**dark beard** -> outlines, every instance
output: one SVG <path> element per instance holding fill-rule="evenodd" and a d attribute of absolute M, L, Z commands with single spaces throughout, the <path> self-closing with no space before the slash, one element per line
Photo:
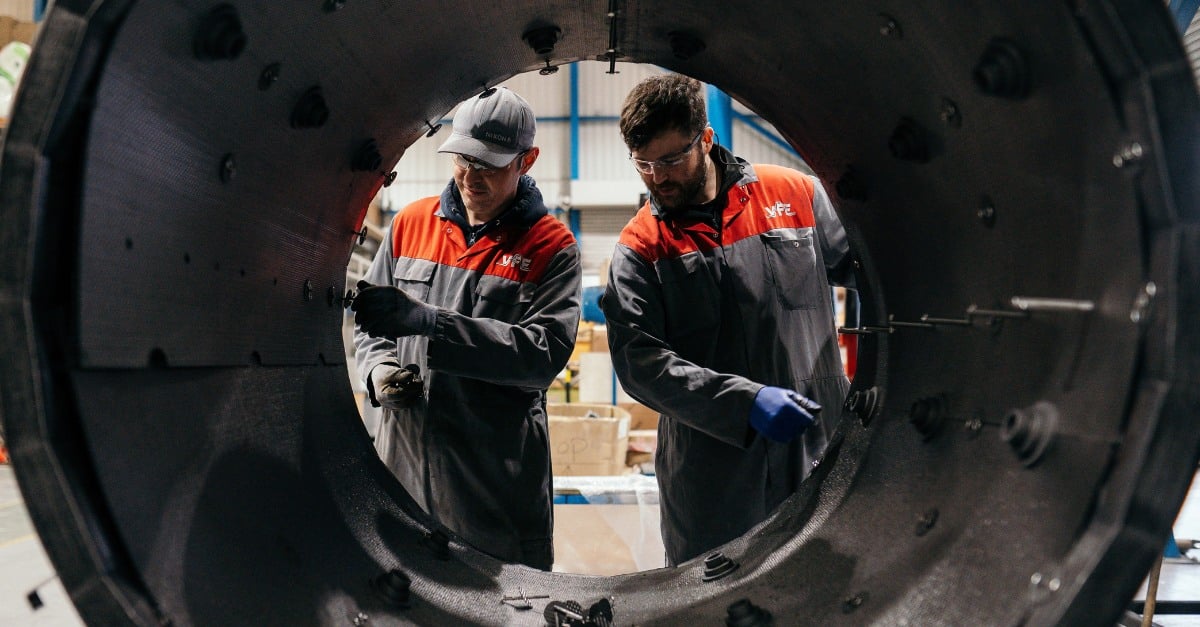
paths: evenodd
<path fill-rule="evenodd" d="M 660 197 L 652 192 L 655 201 L 661 209 L 668 212 L 677 210 L 697 203 L 695 202 L 703 193 L 707 183 L 708 158 L 704 158 L 699 165 L 699 171 L 690 181 L 682 183 L 680 187 L 681 192 L 677 197 L 681 199 L 678 205 L 669 205 Z"/>

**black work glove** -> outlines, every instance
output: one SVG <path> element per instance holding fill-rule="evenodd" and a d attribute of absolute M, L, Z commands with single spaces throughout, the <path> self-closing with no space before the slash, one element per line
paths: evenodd
<path fill-rule="evenodd" d="M 390 363 L 383 363 L 373 368 L 370 374 L 373 405 L 395 411 L 413 406 L 422 397 L 424 390 L 424 383 L 420 373 L 420 368 L 415 364 L 410 364 L 402 368 Z"/>
<path fill-rule="evenodd" d="M 351 308 L 355 313 L 355 322 L 364 332 L 373 337 L 386 337 L 390 338 L 417 335 L 429 335 L 435 328 L 438 309 L 413 298 L 400 289 L 389 286 L 373 286 L 361 280 L 358 284 L 359 291 L 353 298 Z"/>

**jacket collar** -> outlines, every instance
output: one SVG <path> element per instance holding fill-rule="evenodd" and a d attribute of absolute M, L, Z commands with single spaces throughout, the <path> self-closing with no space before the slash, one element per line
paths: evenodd
<path fill-rule="evenodd" d="M 549 212 L 533 178 L 524 174 L 519 180 L 516 196 L 512 205 L 487 223 L 476 229 L 477 236 L 503 225 L 514 225 L 528 228 Z M 438 209 L 434 215 L 449 220 L 465 230 L 471 229 L 460 193 L 452 178 L 442 192 Z"/>

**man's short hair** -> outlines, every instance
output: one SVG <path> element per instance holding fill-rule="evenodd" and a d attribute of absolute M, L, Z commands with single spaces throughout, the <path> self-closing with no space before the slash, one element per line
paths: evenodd
<path fill-rule="evenodd" d="M 700 81 L 676 73 L 647 78 L 635 86 L 625 98 L 620 118 L 620 131 L 626 145 L 631 151 L 643 147 L 664 131 L 677 130 L 688 136 L 693 136 L 707 126 L 706 108 Z"/>

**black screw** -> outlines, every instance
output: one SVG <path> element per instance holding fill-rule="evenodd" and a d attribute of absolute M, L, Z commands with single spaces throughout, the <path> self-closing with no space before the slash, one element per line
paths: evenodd
<path fill-rule="evenodd" d="M 1012 41 L 1002 38 L 992 39 L 973 72 L 973 78 L 978 87 L 987 95 L 1012 99 L 1023 99 L 1029 95 L 1031 88 L 1030 68 L 1024 52 Z"/>
<path fill-rule="evenodd" d="M 431 138 L 439 132 L 443 125 L 439 123 L 440 124 L 435 125 L 431 124 L 427 119 L 424 124 L 430 129 L 426 132 L 425 136 Z"/>
<path fill-rule="evenodd" d="M 382 165 L 382 158 L 377 145 L 374 139 L 366 139 L 359 147 L 352 161 L 351 167 L 353 171 L 377 171 Z"/>
<path fill-rule="evenodd" d="M 480 93 L 479 98 L 486 98 L 492 95 L 497 91 L 496 87 L 486 87 L 485 83 L 485 89 Z"/>
<path fill-rule="evenodd" d="M 925 163 L 930 160 L 931 154 L 928 135 L 925 130 L 914 121 L 908 118 L 903 118 L 893 132 L 888 143 L 889 148 L 894 157 L 903 160 L 918 163 Z"/>
<path fill-rule="evenodd" d="M 383 187 L 389 187 L 393 184 L 397 177 L 398 173 L 394 170 L 384 174 L 384 178 Z"/>
<path fill-rule="evenodd" d="M 546 67 L 539 69 L 539 75 L 546 76 L 552 75 L 558 72 L 559 68 L 556 66 L 552 66 L 549 59 L 545 60 Z"/>
<path fill-rule="evenodd" d="M 362 246 L 366 239 L 368 232 L 368 227 L 364 224 L 360 231 L 357 232 L 357 245 Z"/>
<path fill-rule="evenodd" d="M 731 560 L 721 552 L 716 552 L 707 556 L 704 561 L 704 572 L 701 580 L 707 582 L 717 580 L 726 576 L 738 568 L 739 564 Z"/>
<path fill-rule="evenodd" d="M 728 627 L 766 627 L 773 624 L 772 616 L 768 611 L 753 604 L 747 599 L 742 599 L 727 607 L 727 617 L 725 623 Z"/>
<path fill-rule="evenodd" d="M 903 33 L 899 23 L 891 16 L 884 14 L 879 15 L 881 21 L 879 31 L 881 35 L 889 38 L 902 39 Z"/>
<path fill-rule="evenodd" d="M 267 90 L 279 80 L 281 73 L 281 63 L 272 63 L 264 68 L 260 74 L 258 85 L 259 90 Z"/>
<path fill-rule="evenodd" d="M 561 30 L 558 26 L 548 25 L 535 28 L 528 31 L 522 35 L 522 39 L 532 48 L 537 55 L 548 55 L 552 53 L 555 45 L 560 40 Z"/>
<path fill-rule="evenodd" d="M 400 608 L 407 608 L 410 604 L 410 591 L 411 579 L 398 569 L 393 569 L 376 577 L 372 583 L 375 590 L 383 599 Z"/>
<path fill-rule="evenodd" d="M 929 397 L 915 401 L 912 405 L 909 412 L 909 420 L 926 441 L 930 440 L 941 430 L 945 420 L 943 413 L 943 403 L 941 397 Z"/>
<path fill-rule="evenodd" d="M 981 198 L 980 206 L 976 213 L 977 218 L 985 225 L 983 226 L 990 228 L 994 226 L 996 218 L 996 212 L 992 200 L 986 195 Z"/>
<path fill-rule="evenodd" d="M 315 128 L 323 126 L 328 121 L 329 111 L 320 86 L 315 86 L 308 89 L 301 97 L 293 109 L 290 122 L 293 128 Z"/>
<path fill-rule="evenodd" d="M 915 532 L 918 537 L 923 536 L 935 526 L 939 516 L 939 510 L 935 508 L 931 508 L 922 514 L 918 520 Z"/>
<path fill-rule="evenodd" d="M 940 119 L 948 126 L 955 128 L 961 127 L 961 113 L 957 104 L 948 98 L 943 98 L 941 108 L 939 114 Z"/>
<path fill-rule="evenodd" d="M 237 171 L 235 157 L 233 153 L 227 153 L 222 159 L 219 171 L 219 178 L 223 183 L 227 183 L 236 177 Z"/>
<path fill-rule="evenodd" d="M 193 41 L 193 50 L 196 57 L 201 60 L 234 60 L 241 54 L 246 44 L 246 36 L 235 8 L 229 4 L 220 4 L 209 11 L 201 21 Z"/>
<path fill-rule="evenodd" d="M 449 540 L 445 533 L 435 530 L 426 533 L 424 537 L 424 543 L 426 547 L 430 549 L 438 559 L 445 560 L 450 559 L 450 553 L 448 544 Z"/>
<path fill-rule="evenodd" d="M 842 611 L 848 614 L 853 612 L 864 604 L 869 597 L 868 593 L 864 591 L 857 594 L 844 600 L 842 604 Z"/>
<path fill-rule="evenodd" d="M 674 31 L 668 34 L 668 41 L 674 56 L 680 60 L 687 60 L 703 52 L 706 48 L 706 43 L 694 34 L 682 31 Z"/>

